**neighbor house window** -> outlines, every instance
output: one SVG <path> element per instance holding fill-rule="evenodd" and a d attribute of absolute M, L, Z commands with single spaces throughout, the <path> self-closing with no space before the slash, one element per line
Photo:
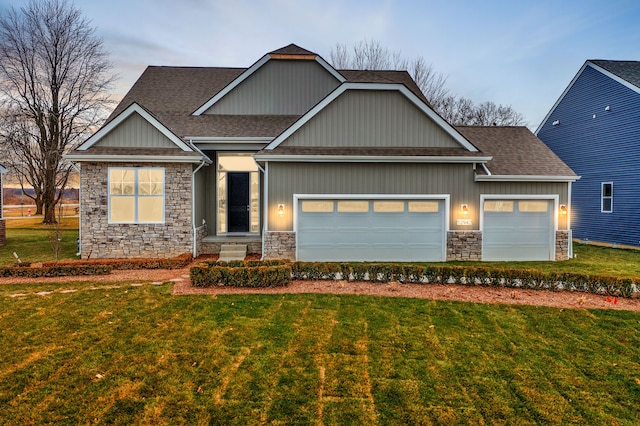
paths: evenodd
<path fill-rule="evenodd" d="M 603 182 L 601 185 L 601 212 L 605 213 L 609 213 L 613 212 L 613 182 Z"/>
<path fill-rule="evenodd" d="M 164 168 L 109 168 L 109 223 L 163 223 L 164 219 Z"/>

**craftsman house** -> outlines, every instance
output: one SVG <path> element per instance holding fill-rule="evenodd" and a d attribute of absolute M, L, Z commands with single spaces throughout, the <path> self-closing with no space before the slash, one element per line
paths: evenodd
<path fill-rule="evenodd" d="M 408 73 L 401 71 L 370 71 L 336 70 L 318 55 L 292 44 L 267 54 L 249 68 L 208 68 L 148 67 L 101 128 L 67 157 L 81 168 L 81 257 L 169 257 L 184 253 L 217 253 L 223 245 L 238 244 L 266 258 L 309 260 L 344 260 L 443 261 L 456 259 L 495 260 L 566 260 L 570 254 L 568 209 L 571 183 L 579 177 L 525 127 L 454 127 L 435 113 Z"/>
<path fill-rule="evenodd" d="M 640 227 L 638 223 L 638 212 L 640 208 L 638 165 L 640 158 L 640 61 L 587 60 L 537 129 L 536 134 L 564 161 L 582 177 L 574 184 L 572 192 L 572 219 L 573 237 L 586 242 L 601 242 L 615 245 L 640 246 Z"/>

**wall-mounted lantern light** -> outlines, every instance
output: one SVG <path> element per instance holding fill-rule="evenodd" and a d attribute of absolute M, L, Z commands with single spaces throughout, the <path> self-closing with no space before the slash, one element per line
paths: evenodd
<path fill-rule="evenodd" d="M 560 214 L 564 216 L 567 215 L 567 206 L 563 204 L 561 205 L 560 206 Z"/>
<path fill-rule="evenodd" d="M 605 111 L 610 111 L 611 109 L 611 108 L 608 104 L 605 108 Z"/>
<path fill-rule="evenodd" d="M 556 126 L 560 124 L 560 120 L 556 120 L 551 123 L 553 124 L 551 125 Z"/>
<path fill-rule="evenodd" d="M 467 204 L 462 204 L 461 207 L 461 211 L 462 215 L 467 216 L 469 212 Z"/>
<path fill-rule="evenodd" d="M 285 207 L 284 204 L 278 204 L 278 214 L 280 215 L 284 215 L 284 211 Z"/>

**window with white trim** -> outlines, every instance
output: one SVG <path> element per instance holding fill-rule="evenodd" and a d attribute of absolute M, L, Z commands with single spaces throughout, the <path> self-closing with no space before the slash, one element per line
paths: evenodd
<path fill-rule="evenodd" d="M 601 212 L 606 213 L 613 213 L 613 182 L 602 182 L 601 185 Z"/>
<path fill-rule="evenodd" d="M 109 223 L 164 223 L 164 168 L 121 168 L 109 167 Z"/>

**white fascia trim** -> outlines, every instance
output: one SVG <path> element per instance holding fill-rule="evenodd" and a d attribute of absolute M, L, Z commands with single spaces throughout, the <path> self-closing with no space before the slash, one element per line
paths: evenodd
<path fill-rule="evenodd" d="M 198 153 L 202 156 L 202 160 L 203 164 L 209 165 L 213 163 L 213 161 L 206 155 L 201 151 L 201 149 L 190 141 L 190 143 Z"/>
<path fill-rule="evenodd" d="M 216 143 L 222 143 L 226 142 L 233 143 L 249 143 L 264 142 L 268 142 L 272 141 L 274 137 L 265 136 L 263 137 L 184 137 L 192 142 L 201 143 L 205 143 L 209 142 Z"/>
<path fill-rule="evenodd" d="M 67 154 L 62 157 L 68 160 L 79 162 L 157 162 L 188 163 L 201 163 L 204 158 L 195 157 L 173 156 L 163 156 L 147 155 L 143 156 L 123 155 L 79 155 Z"/>
<path fill-rule="evenodd" d="M 270 60 L 268 53 L 242 73 L 235 79 L 214 96 L 208 101 L 191 114 L 197 116 L 201 115 L 213 105 L 241 83 L 245 80 L 257 70 Z"/>
<path fill-rule="evenodd" d="M 3 174 L 7 172 L 8 170 L 2 165 L 0 165 L 0 174 Z"/>
<path fill-rule="evenodd" d="M 172 142 L 181 149 L 186 152 L 193 152 L 193 150 L 177 136 L 139 105 L 137 103 L 133 103 L 114 119 L 95 133 L 76 149 L 82 151 L 86 150 L 95 144 L 117 126 L 134 113 L 138 113 L 140 115 L 148 122 Z"/>
<path fill-rule="evenodd" d="M 580 176 L 547 176 L 525 175 L 493 175 L 487 176 L 479 175 L 475 175 L 474 180 L 477 182 L 487 181 L 500 182 L 573 182 L 580 179 Z"/>
<path fill-rule="evenodd" d="M 232 144 L 210 143 L 198 143 L 197 145 L 201 150 L 229 151 L 254 152 L 257 152 L 261 150 L 265 147 L 265 143 L 241 144 Z"/>
<path fill-rule="evenodd" d="M 197 116 L 201 115 L 214 105 L 217 102 L 269 61 L 271 58 L 270 54 L 266 54 L 249 68 L 224 88 L 208 101 L 196 110 L 192 115 Z M 345 83 L 346 79 L 322 58 L 316 55 L 315 61 L 319 63 L 324 68 L 341 83 Z"/>
<path fill-rule="evenodd" d="M 607 76 L 617 82 L 634 91 L 635 92 L 640 94 L 640 87 L 639 87 L 616 75 L 593 63 L 588 60 L 587 64 L 596 70 Z"/>
<path fill-rule="evenodd" d="M 364 156 L 342 155 L 254 155 L 255 161 L 292 162 L 328 162 L 335 163 L 346 162 L 387 163 L 391 162 L 396 163 L 413 163 L 417 162 L 424 163 L 481 163 L 490 161 L 493 157 L 475 157 L 453 156 Z"/>
<path fill-rule="evenodd" d="M 341 83 L 344 83 L 347 79 L 342 75 L 334 68 L 321 57 L 318 54 L 315 59 L 316 63 L 317 62 L 331 74 Z"/>
<path fill-rule="evenodd" d="M 265 149 L 272 150 L 278 146 L 338 97 L 348 90 L 366 90 L 379 91 L 384 90 L 400 92 L 422 111 L 433 120 L 460 144 L 471 152 L 478 152 L 478 150 L 452 126 L 436 113 L 404 85 L 395 83 L 343 83 L 282 133 L 268 145 Z"/>

